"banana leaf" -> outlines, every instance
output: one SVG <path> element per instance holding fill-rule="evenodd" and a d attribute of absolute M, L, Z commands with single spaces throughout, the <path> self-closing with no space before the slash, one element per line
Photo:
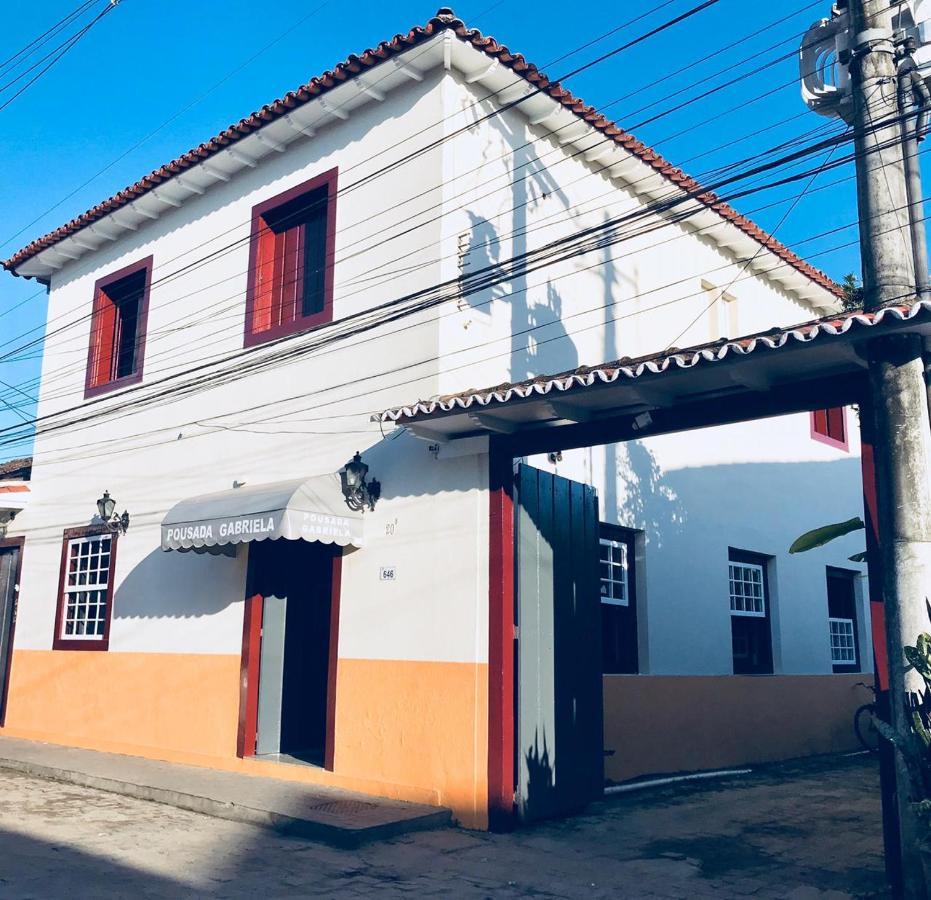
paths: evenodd
<path fill-rule="evenodd" d="M 820 527 L 805 533 L 795 540 L 789 549 L 789 553 L 801 553 L 822 546 L 831 541 L 857 530 L 864 529 L 865 525 L 861 517 L 855 517 L 846 521 Z"/>

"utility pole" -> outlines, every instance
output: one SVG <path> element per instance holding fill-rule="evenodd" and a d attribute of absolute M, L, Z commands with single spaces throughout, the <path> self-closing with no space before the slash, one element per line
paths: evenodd
<path fill-rule="evenodd" d="M 904 746 L 912 742 L 908 705 L 910 692 L 920 690 L 920 679 L 907 669 L 902 647 L 914 643 L 919 633 L 930 630 L 924 599 L 931 596 L 931 433 L 922 359 L 922 338 L 914 333 L 874 339 L 867 345 L 870 399 L 873 407 L 881 563 L 890 682 L 890 724 Z M 890 305 L 913 303 L 917 299 L 907 202 L 906 178 L 896 97 L 897 85 L 889 0 L 848 0 L 851 92 L 853 100 L 864 299 L 867 311 Z M 909 776 L 902 754 L 896 751 L 896 797 L 901 839 L 902 896 L 910 900 L 927 897 L 917 843 L 920 832 L 913 810 Z"/>

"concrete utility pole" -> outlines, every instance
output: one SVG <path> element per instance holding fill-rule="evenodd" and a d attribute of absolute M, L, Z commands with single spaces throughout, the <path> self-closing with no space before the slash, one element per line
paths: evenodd
<path fill-rule="evenodd" d="M 931 630 L 924 599 L 931 596 L 931 432 L 922 361 L 922 338 L 916 334 L 874 339 L 868 346 L 870 394 L 875 416 L 875 446 L 880 547 L 890 683 L 891 726 L 903 741 L 911 741 L 907 704 L 909 692 L 921 689 L 920 679 L 906 668 L 902 646 L 915 643 L 918 633 Z M 850 18 L 849 45 L 853 51 L 850 67 L 857 158 L 858 198 L 865 306 L 869 309 L 916 302 L 916 286 L 907 210 L 905 171 L 897 114 L 896 75 L 889 0 L 848 0 Z M 918 824 L 910 806 L 910 783 L 901 752 L 896 754 L 896 789 L 901 838 L 902 896 L 909 900 L 926 897 L 922 863 L 917 848 Z"/>

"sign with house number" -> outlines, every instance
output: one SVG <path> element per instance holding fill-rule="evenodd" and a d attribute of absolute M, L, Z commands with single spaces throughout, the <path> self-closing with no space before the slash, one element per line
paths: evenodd
<path fill-rule="evenodd" d="M 397 571 L 396 566 L 386 566 L 380 568 L 379 572 L 380 574 L 380 581 L 385 581 L 392 582 L 397 580 Z"/>

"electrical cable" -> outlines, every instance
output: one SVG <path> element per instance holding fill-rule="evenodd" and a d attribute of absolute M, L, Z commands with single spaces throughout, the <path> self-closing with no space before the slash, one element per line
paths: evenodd
<path fill-rule="evenodd" d="M 107 6 L 92 20 L 61 46 L 64 47 L 51 60 L 51 61 L 17 91 L 0 104 L 0 111 L 6 108 L 34 84 L 56 64 L 99 22 L 117 6 L 115 0 L 110 0 Z"/>
<path fill-rule="evenodd" d="M 801 176 L 794 176 L 789 179 L 784 179 L 778 183 L 785 183 L 796 180 Z M 474 288 L 472 289 L 473 291 L 477 289 L 478 290 L 484 289 L 488 285 L 479 284 Z M 430 302 L 434 303 L 437 302 L 441 302 L 446 298 L 442 295 L 437 299 Z M 601 225 L 596 227 L 595 231 L 603 230 L 605 226 Z M 573 254 L 574 254 L 579 252 L 578 248 L 573 248 Z M 660 223 L 660 227 L 661 227 L 668 223 Z M 509 279 L 510 275 L 505 275 L 504 277 Z M 607 223 L 610 224 L 617 224 L 615 223 Z M 508 262 L 514 262 L 512 260 Z M 401 299 L 407 299 L 406 297 Z M 496 268 L 494 267 L 488 267 L 491 268 Z M 763 187 L 768 187 L 768 185 Z M 344 319 L 340 321 L 345 321 Z M 802 173 L 803 175 L 806 173 Z M 688 213 L 689 215 L 692 213 Z M 748 192 L 743 192 L 746 193 Z M 365 311 L 368 312 L 370 311 Z M 203 367 L 198 367 L 201 368 Z M 174 377 L 176 376 L 171 376 Z"/>

